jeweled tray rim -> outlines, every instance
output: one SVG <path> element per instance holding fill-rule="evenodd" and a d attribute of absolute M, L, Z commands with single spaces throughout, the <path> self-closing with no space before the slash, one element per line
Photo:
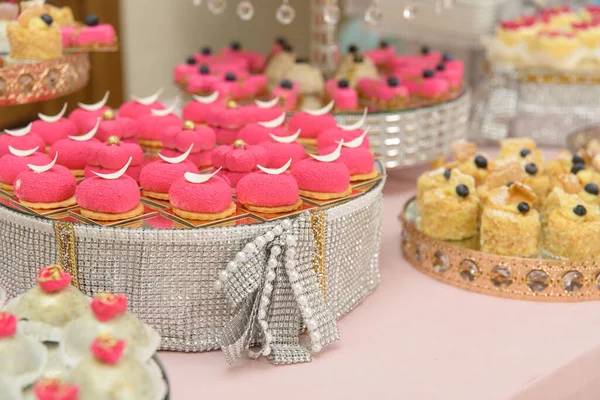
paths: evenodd
<path fill-rule="evenodd" d="M 600 300 L 600 260 L 572 261 L 500 256 L 466 248 L 460 248 L 449 242 L 430 237 L 419 230 L 414 222 L 408 220 L 406 216 L 407 209 L 417 198 L 412 196 L 403 206 L 399 219 L 402 223 L 401 250 L 404 257 L 414 268 L 439 281 L 465 290 L 498 297 L 534 301 L 557 302 L 572 302 Z M 541 271 L 547 276 L 547 286 L 540 290 L 534 290 L 530 286 L 540 289 L 543 285 L 532 283 L 530 275 L 534 271 Z M 582 285 L 573 290 L 565 289 L 568 273 L 572 279 L 575 273 Z M 478 270 L 472 273 L 472 262 Z M 501 275 L 507 271 L 510 275 Z M 579 285 L 571 285 L 572 289 Z M 448 262 L 444 263 L 445 258 Z"/>

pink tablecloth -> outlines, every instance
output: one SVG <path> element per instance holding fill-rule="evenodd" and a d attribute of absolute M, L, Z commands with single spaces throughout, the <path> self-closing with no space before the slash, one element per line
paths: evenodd
<path fill-rule="evenodd" d="M 272 366 L 265 360 L 255 361 L 245 360 L 234 366 L 228 366 L 220 352 L 193 354 L 160 353 L 172 382 L 173 400 L 219 399 L 270 399 L 289 400 L 328 399 L 431 399 L 490 400 L 515 398 L 522 399 L 596 399 L 600 396 L 596 390 L 600 381 L 600 307 L 598 303 L 552 304 L 501 299 L 467 292 L 435 281 L 415 270 L 402 258 L 399 245 L 401 229 L 396 217 L 405 201 L 414 194 L 414 183 L 419 170 L 391 172 L 386 186 L 380 287 L 355 310 L 339 321 L 341 341 L 329 347 L 309 364 L 290 366 Z"/>

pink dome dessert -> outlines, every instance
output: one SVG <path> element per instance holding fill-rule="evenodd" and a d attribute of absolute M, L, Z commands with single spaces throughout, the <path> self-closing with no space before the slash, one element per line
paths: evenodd
<path fill-rule="evenodd" d="M 351 181 L 361 181 L 375 178 L 378 173 L 376 169 L 374 169 L 374 156 L 368 148 L 361 147 L 353 148 L 342 147 L 340 156 L 338 160 L 345 164 L 349 171 L 351 177 Z M 329 154 L 334 151 L 336 147 L 333 146 L 323 150 L 323 154 Z"/>
<path fill-rule="evenodd" d="M 336 110 L 343 111 L 350 111 L 358 109 L 358 96 L 357 92 L 353 88 L 349 87 L 349 80 L 343 79 L 338 81 L 336 86 L 331 94 L 331 97 L 334 101 Z"/>
<path fill-rule="evenodd" d="M 337 127 L 335 128 L 329 129 L 320 135 L 317 141 L 317 147 L 320 153 L 325 149 L 331 147 L 336 147 L 342 139 L 346 143 L 350 142 L 362 136 L 366 132 L 362 129 L 346 130 Z M 360 146 L 369 149 L 370 145 L 369 139 L 367 135 L 365 135 Z"/>
<path fill-rule="evenodd" d="M 240 140 L 236 140 L 234 144 L 230 146 L 219 146 L 213 152 L 212 162 L 215 168 L 222 168 L 218 175 L 226 177 L 229 181 L 232 188 L 235 188 L 240 179 L 256 169 L 257 165 L 267 165 L 269 156 L 265 149 L 260 146 L 246 145 L 246 143 Z"/>
<path fill-rule="evenodd" d="M 206 180 L 207 175 L 200 175 L 186 174 L 184 177 L 180 178 L 173 183 L 169 190 L 169 198 L 175 214 L 187 219 L 212 221 L 228 217 L 234 214 L 236 210 L 236 206 L 233 201 L 231 188 L 225 180 L 217 176 L 213 176 Z M 196 181 L 195 177 L 202 178 Z"/>
<path fill-rule="evenodd" d="M 143 116 L 147 115 L 151 115 L 151 110 L 162 110 L 165 108 L 163 104 L 157 100 L 159 95 L 162 91 L 159 91 L 153 95 L 146 98 L 139 98 L 135 97 L 131 100 L 123 104 L 119 109 L 119 117 L 124 117 L 136 120 Z"/>
<path fill-rule="evenodd" d="M 423 72 L 423 78 L 421 82 L 419 87 L 418 94 L 421 97 L 432 100 L 439 100 L 445 96 L 448 93 L 450 85 L 448 81 L 440 77 L 436 76 L 435 71 L 428 69 Z"/>
<path fill-rule="evenodd" d="M 17 177 L 14 182 L 14 191 L 21 204 L 34 209 L 54 209 L 72 206 L 76 204 L 75 193 L 77 183 L 75 178 L 69 169 L 59 165 L 53 165 L 48 171 L 39 172 L 29 169 L 22 171 Z"/>
<path fill-rule="evenodd" d="M 23 128 L 22 130 L 12 131 L 6 131 L 6 133 L 0 135 L 0 157 L 11 153 L 9 151 L 9 146 L 10 146 L 18 150 L 26 150 L 38 147 L 40 151 L 44 151 L 45 147 L 45 143 L 43 139 L 36 134 L 32 133 L 28 133 L 24 135 L 13 135 L 9 132 L 25 131 L 29 128 Z"/>
<path fill-rule="evenodd" d="M 177 64 L 173 71 L 173 79 L 176 83 L 181 84 L 187 83 L 188 77 L 195 72 L 198 66 L 195 57 L 189 57 L 184 64 Z"/>
<path fill-rule="evenodd" d="M 10 152 L 0 158 L 0 189 L 12 191 L 14 181 L 21 172 L 29 170 L 28 164 L 37 165 L 44 165 L 49 163 L 52 161 L 48 155 L 39 152 L 35 152 L 35 147 L 29 151 L 16 151 L 14 155 Z"/>
<path fill-rule="evenodd" d="M 227 101 L 226 103 L 220 102 L 215 102 L 208 107 L 206 114 L 207 123 L 212 127 L 218 127 L 234 131 L 238 130 L 243 126 L 251 121 L 251 109 L 247 106 L 240 106 L 234 101 Z"/>
<path fill-rule="evenodd" d="M 179 162 L 170 162 L 163 160 L 159 160 L 150 163 L 142 168 L 139 181 L 143 189 L 142 193 L 146 196 L 163 200 L 169 200 L 169 189 L 174 182 L 184 177 L 186 172 L 199 173 L 198 168 L 191 162 L 186 160 Z"/>
<path fill-rule="evenodd" d="M 376 98 L 377 94 L 376 89 L 380 83 L 379 79 L 369 78 L 363 78 L 358 81 L 356 90 L 360 97 L 367 99 L 372 99 Z"/>
<path fill-rule="evenodd" d="M 182 123 L 181 119 L 174 114 L 172 114 L 174 107 L 167 110 L 153 110 L 151 115 L 146 115 L 141 117 L 137 120 L 138 128 L 138 141 L 142 146 L 157 149 L 162 149 L 161 134 L 171 127 L 180 127 Z"/>
<path fill-rule="evenodd" d="M 187 152 L 191 148 L 191 153 L 187 158 L 188 161 L 193 162 L 198 168 L 209 167 L 212 163 L 212 150 L 216 144 L 216 136 L 214 130 L 206 126 L 196 125 L 190 121 L 185 121 L 183 127 L 170 127 L 160 136 L 163 143 L 163 150 L 161 154 L 167 157 L 177 157 Z"/>
<path fill-rule="evenodd" d="M 212 93 L 215 89 L 216 84 L 220 82 L 221 78 L 218 76 L 213 74 L 214 71 L 211 71 L 210 66 L 203 64 L 194 71 L 188 76 L 187 85 L 187 91 L 194 94 L 201 94 Z"/>
<path fill-rule="evenodd" d="M 46 148 L 48 148 L 58 140 L 67 138 L 68 136 L 77 135 L 78 131 L 76 125 L 70 120 L 62 117 L 62 112 L 55 117 L 49 117 L 38 113 L 41 119 L 32 122 L 31 133 L 37 135 L 44 141 Z M 64 109 L 66 111 L 66 103 Z"/>
<path fill-rule="evenodd" d="M 196 124 L 203 124 L 207 123 L 207 115 L 209 107 L 217 100 L 216 95 L 213 101 L 210 95 L 206 98 L 202 98 L 202 101 L 194 100 L 189 102 L 184 106 L 183 111 L 183 121 L 189 120 Z"/>
<path fill-rule="evenodd" d="M 307 112 L 297 112 L 288 120 L 288 132 L 295 132 L 300 129 L 301 130 L 299 142 L 306 144 L 316 144 L 317 137 L 323 132 L 329 129 L 337 127 L 337 123 L 335 119 L 332 115 L 327 113 L 322 115 L 313 115 Z"/>
<path fill-rule="evenodd" d="M 76 194 L 77 203 L 81 208 L 81 214 L 85 217 L 96 220 L 105 221 L 112 221 L 130 218 L 140 215 L 145 211 L 140 201 L 140 190 L 136 181 L 132 178 L 126 175 L 122 175 L 115 179 L 105 179 L 104 177 L 96 176 L 84 179 L 77 187 Z"/>
<path fill-rule="evenodd" d="M 350 178 L 350 174 L 348 169 L 344 163 L 339 160 L 331 162 L 323 162 L 312 158 L 308 158 L 299 162 L 292 168 L 291 173 L 296 180 L 300 189 L 300 194 L 306 197 L 321 200 L 326 200 L 339 198 L 347 196 L 351 193 Z"/>
<path fill-rule="evenodd" d="M 76 177 L 80 177 L 84 176 L 84 170 L 87 164 L 89 157 L 94 155 L 96 147 L 100 143 L 97 139 L 93 138 L 94 132 L 93 130 L 84 135 L 78 136 L 71 136 L 65 139 L 61 139 L 51 146 L 49 153 L 50 157 L 54 157 L 58 153 L 57 163 L 71 170 Z"/>
<path fill-rule="evenodd" d="M 270 134 L 277 136 L 287 136 L 288 134 L 287 130 L 281 126 L 270 128 L 265 127 L 259 123 L 252 123 L 241 128 L 238 134 L 237 138 L 244 141 L 246 143 L 252 145 L 256 145 L 261 143 L 268 142 L 272 141 Z"/>
<path fill-rule="evenodd" d="M 117 171 L 127 163 L 130 157 L 132 160 L 125 173 L 137 181 L 138 181 L 142 166 L 143 158 L 143 151 L 139 145 L 134 143 L 121 142 L 117 136 L 112 136 L 104 143 L 98 143 L 93 146 L 88 155 L 87 164 L 84 171 L 85 178 L 96 176 L 92 171 L 103 173 L 112 173 Z"/>
<path fill-rule="evenodd" d="M 198 65 L 206 64 L 210 64 L 216 62 L 217 58 L 212 54 L 212 49 L 209 47 L 203 47 L 199 52 L 194 54 L 194 57 Z"/>
<path fill-rule="evenodd" d="M 86 132 L 85 126 L 89 126 L 89 124 L 83 125 L 88 120 L 96 121 L 98 118 L 102 118 L 104 112 L 111 109 L 106 106 L 101 106 L 100 108 L 93 110 L 87 110 L 83 108 L 77 108 L 71 112 L 68 119 L 72 121 L 76 126 L 79 133 Z"/>
<path fill-rule="evenodd" d="M 265 95 L 267 92 L 267 88 L 268 80 L 266 76 L 261 74 L 256 75 L 251 75 L 243 80 L 243 85 L 247 88 L 249 92 L 249 96 L 254 97 L 259 97 Z"/>
<path fill-rule="evenodd" d="M 251 173 L 241 179 L 236 188 L 236 195 L 238 200 L 249 210 L 263 213 L 280 213 L 293 211 L 301 207 L 302 202 L 299 196 L 299 190 L 297 182 L 291 174 L 287 173 L 283 173 L 276 175 L 270 174 L 260 171 Z"/>
<path fill-rule="evenodd" d="M 263 142 L 261 145 L 266 151 L 269 156 L 268 162 L 264 166 L 268 168 L 278 168 L 285 164 L 288 160 L 292 159 L 291 167 L 297 163 L 297 162 L 306 158 L 307 154 L 303 146 L 296 142 L 289 143 L 269 142 Z"/>
<path fill-rule="evenodd" d="M 291 111 L 296 109 L 298 105 L 299 91 L 298 86 L 289 80 L 282 80 L 279 85 L 272 91 L 272 95 L 280 98 L 279 103 L 281 108 L 286 111 Z"/>
<path fill-rule="evenodd" d="M 99 122 L 97 130 L 94 137 L 100 141 L 105 143 L 112 135 L 123 141 L 134 142 L 138 131 L 137 122 L 133 119 L 125 117 L 116 116 L 114 111 L 111 109 L 106 109 Z M 98 122 L 98 119 L 88 119 L 81 119 L 80 126 L 84 133 L 92 130 Z"/>

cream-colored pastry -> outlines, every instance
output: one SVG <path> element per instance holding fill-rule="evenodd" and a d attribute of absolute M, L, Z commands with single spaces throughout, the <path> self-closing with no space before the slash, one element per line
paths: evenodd
<path fill-rule="evenodd" d="M 550 191 L 551 185 L 551 181 L 549 177 L 543 173 L 543 164 L 539 166 L 535 163 L 526 163 L 524 167 L 525 177 L 522 182 L 533 190 L 536 195 L 537 199 L 534 205 L 536 209 L 540 209 L 544 200 Z"/>
<path fill-rule="evenodd" d="M 478 186 L 477 190 L 482 206 L 486 203 L 491 191 L 502 186 L 509 186 L 516 182 L 523 182 L 526 177 L 524 170 L 518 161 L 510 161 L 512 162 L 507 162 L 489 171 L 488 177 L 483 185 Z"/>
<path fill-rule="evenodd" d="M 377 67 L 371 59 L 360 54 L 355 54 L 352 59 L 352 63 L 343 69 L 341 69 L 337 72 L 335 77 L 338 81 L 342 79 L 348 80 L 350 87 L 355 88 L 361 79 L 379 79 L 379 73 Z"/>
<path fill-rule="evenodd" d="M 454 159 L 458 161 L 457 169 L 463 173 L 473 177 L 477 186 L 484 184 L 488 174 L 488 163 L 489 157 L 483 154 L 478 154 L 476 144 L 471 142 L 456 142 L 452 144 L 452 150 Z"/>
<path fill-rule="evenodd" d="M 21 14 L 18 21 L 7 25 L 7 35 L 11 46 L 10 53 L 10 57 L 15 60 L 49 60 L 59 58 L 62 54 L 62 42 L 60 29 L 49 14 L 33 15 L 33 11 L 25 15 Z"/>
<path fill-rule="evenodd" d="M 53 19 L 60 27 L 65 26 L 75 26 L 76 24 L 72 11 L 70 7 L 57 7 L 53 5 L 47 4 L 43 4 L 38 1 L 22 1 L 20 5 L 22 13 L 29 11 L 33 11 L 36 13 L 44 14 L 45 13 L 49 14 Z"/>
<path fill-rule="evenodd" d="M 286 73 L 294 66 L 296 58 L 295 54 L 289 47 L 286 51 L 282 51 L 278 53 L 271 57 L 265 69 L 265 75 L 267 78 L 269 87 L 272 89 L 278 86 Z"/>
<path fill-rule="evenodd" d="M 282 78 L 290 80 L 298 84 L 301 96 L 309 95 L 322 94 L 324 89 L 325 82 L 321 70 L 317 67 L 310 64 L 304 59 L 298 59 L 291 68 L 285 71 Z"/>
<path fill-rule="evenodd" d="M 532 257 L 538 255 L 538 247 L 541 231 L 541 225 L 538 213 L 533 206 L 536 200 L 536 196 L 532 189 L 525 185 L 517 182 L 508 187 L 503 185 L 491 191 L 483 210 L 481 222 L 480 247 L 484 252 L 508 256 Z"/>

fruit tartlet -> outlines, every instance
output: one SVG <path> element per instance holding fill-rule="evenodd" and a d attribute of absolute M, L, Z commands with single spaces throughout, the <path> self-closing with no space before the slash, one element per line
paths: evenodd
<path fill-rule="evenodd" d="M 169 190 L 169 199 L 172 205 L 173 212 L 184 219 L 211 221 L 222 219 L 235 214 L 236 206 L 233 201 L 231 188 L 226 180 L 216 175 L 220 170 L 219 169 L 210 174 L 199 174 L 188 172 L 172 184 Z"/>
<path fill-rule="evenodd" d="M 100 141 L 105 142 L 111 137 L 118 137 L 121 141 L 131 143 L 137 143 L 136 137 L 138 130 L 137 121 L 127 117 L 117 116 L 113 109 L 106 109 L 102 114 L 96 133 L 94 137 Z M 94 128 L 99 119 L 91 118 L 89 119 L 82 119 L 79 125 L 84 132 L 88 132 Z"/>
<path fill-rule="evenodd" d="M 157 91 L 157 92 L 150 96 L 142 98 L 133 95 L 131 100 L 123 103 L 119 109 L 119 116 L 136 120 L 145 115 L 151 115 L 151 110 L 160 110 L 165 108 L 163 104 L 158 99 L 163 90 L 161 89 Z"/>
<path fill-rule="evenodd" d="M 237 199 L 249 210 L 261 213 L 274 214 L 293 211 L 299 209 L 302 205 L 302 201 L 299 196 L 299 190 L 298 183 L 292 175 L 286 172 L 291 164 L 291 159 L 286 164 L 277 169 L 270 169 L 259 166 L 260 171 L 254 172 L 242 178 L 237 185 L 236 192 Z"/>
<path fill-rule="evenodd" d="M 597 205 L 591 205 L 584 202 L 576 195 L 571 195 L 563 192 L 558 194 L 559 205 L 548 216 L 544 234 L 543 251 L 547 256 L 565 259 L 595 259 L 600 257 L 600 247 L 595 239 L 600 236 L 600 210 Z"/>
<path fill-rule="evenodd" d="M 100 142 L 94 137 L 100 124 L 100 120 L 97 120 L 96 124 L 90 131 L 83 135 L 77 136 L 70 136 L 65 139 L 61 139 L 51 146 L 49 154 L 52 158 L 58 155 L 57 163 L 69 169 L 77 177 L 83 177 L 85 168 L 87 164 L 88 159 Z"/>
<path fill-rule="evenodd" d="M 200 171 L 192 162 L 186 160 L 193 148 L 192 144 L 188 151 L 177 157 L 169 157 L 159 154 L 160 160 L 149 163 L 142 168 L 139 181 L 142 188 L 142 192 L 145 196 L 161 200 L 169 200 L 169 190 L 172 184 L 177 180 L 184 177 L 185 173 L 189 172 L 196 174 Z"/>
<path fill-rule="evenodd" d="M 193 96 L 193 101 L 188 102 L 184 107 L 182 117 L 184 121 L 192 121 L 195 125 L 208 124 L 207 114 L 209 109 L 217 100 L 219 95 L 218 92 L 214 92 L 207 96 Z"/>
<path fill-rule="evenodd" d="M 287 131 L 283 126 L 286 117 L 286 113 L 281 113 L 278 117 L 271 121 L 246 124 L 239 132 L 237 138 L 248 144 L 253 145 L 272 141 L 271 134 L 279 137 L 288 135 Z"/>
<path fill-rule="evenodd" d="M 337 123 L 334 117 L 329 113 L 332 109 L 335 103 L 331 102 L 320 110 L 306 110 L 296 113 L 289 119 L 287 127 L 289 132 L 301 131 L 298 141 L 302 144 L 312 145 L 316 145 L 318 136 L 323 132 L 337 127 Z"/>
<path fill-rule="evenodd" d="M 264 166 L 268 168 L 276 168 L 285 164 L 288 160 L 292 159 L 290 166 L 294 166 L 298 162 L 306 158 L 307 154 L 303 146 L 297 142 L 300 133 L 299 131 L 292 135 L 279 137 L 272 134 L 270 134 L 272 141 L 268 142 L 263 142 L 261 145 L 266 151 L 268 155 L 268 160 Z"/>
<path fill-rule="evenodd" d="M 42 11 L 34 10 L 28 10 L 29 12 L 22 12 L 16 23 L 6 24 L 6 32 L 10 45 L 10 57 L 14 60 L 51 60 L 61 57 L 63 49 L 60 29 L 58 25 L 49 14 Z"/>
<path fill-rule="evenodd" d="M 481 220 L 480 247 L 484 252 L 508 256 L 531 257 L 537 256 L 539 252 L 539 243 L 541 232 L 541 225 L 539 215 L 534 207 L 536 196 L 532 189 L 522 183 L 516 182 L 509 187 L 505 185 L 492 190 L 484 206 Z"/>
<path fill-rule="evenodd" d="M 102 118 L 104 112 L 111 109 L 105 104 L 108 100 L 110 93 L 107 91 L 104 96 L 99 102 L 92 104 L 88 104 L 78 103 L 79 107 L 71 112 L 68 118 L 70 120 L 75 124 L 78 129 L 79 134 L 80 133 L 89 131 L 83 128 L 82 122 L 83 123 L 88 120 L 96 121 L 98 118 Z"/>
<path fill-rule="evenodd" d="M 15 194 L 18 198 L 20 203 L 27 207 L 35 209 L 57 209 L 71 206 L 76 204 L 75 195 L 75 191 L 77 183 L 75 178 L 70 170 L 60 165 L 54 165 L 59 155 L 57 154 L 51 163 L 44 165 L 40 165 L 28 164 L 29 169 L 21 172 L 16 178 L 13 185 Z"/>
<path fill-rule="evenodd" d="M 89 178 L 95 176 L 94 172 L 106 173 L 113 173 L 117 171 L 128 162 L 131 156 L 131 162 L 125 173 L 127 175 L 138 181 L 143 161 L 143 151 L 138 144 L 122 142 L 117 136 L 110 136 L 105 143 L 98 143 L 91 148 L 87 160 L 87 164 L 84 171 L 84 177 Z"/>
<path fill-rule="evenodd" d="M 278 97 L 280 106 L 286 111 L 290 111 L 294 110 L 298 107 L 299 103 L 299 92 L 298 87 L 292 80 L 283 79 L 279 84 L 279 85 L 272 90 L 272 95 Z"/>
<path fill-rule="evenodd" d="M 326 155 L 316 156 L 311 154 L 310 157 L 297 163 L 292 169 L 291 173 L 296 180 L 302 196 L 313 199 L 320 200 L 326 200 L 342 198 L 350 195 L 351 191 L 349 170 L 346 166 L 340 159 L 342 143 L 340 143 L 332 153 Z"/>
<path fill-rule="evenodd" d="M 33 122 L 31 128 L 31 133 L 40 137 L 44 141 L 47 151 L 56 142 L 69 136 L 79 134 L 75 124 L 67 118 L 63 118 L 65 111 L 66 113 L 67 104 L 65 103 L 60 113 L 54 116 L 49 116 L 39 113 L 38 116 L 40 119 Z"/>
<path fill-rule="evenodd" d="M 236 140 L 233 145 L 226 145 L 217 147 L 213 152 L 213 164 L 216 169 L 221 168 L 219 175 L 224 176 L 230 183 L 232 188 L 236 188 L 239 181 L 245 176 L 256 170 L 257 165 L 266 165 L 269 159 L 269 155 L 263 147 L 254 145 L 247 145 L 243 140 Z"/>
<path fill-rule="evenodd" d="M 139 144 L 145 147 L 156 149 L 162 149 L 161 134 L 171 127 L 178 127 L 182 125 L 181 119 L 173 113 L 175 106 L 174 104 L 173 106 L 167 109 L 159 110 L 151 110 L 151 114 L 140 117 L 137 121 L 138 127 L 138 132 L 137 137 Z"/>
<path fill-rule="evenodd" d="M 76 193 L 77 204 L 81 207 L 80 211 L 83 216 L 94 220 L 105 221 L 116 221 L 135 217 L 144 213 L 144 208 L 140 201 L 140 190 L 136 181 L 125 173 L 130 164 L 132 157 L 118 172 L 107 174 L 102 174 L 94 171 L 95 176 L 86 179 L 77 186 Z"/>
<path fill-rule="evenodd" d="M 28 150 L 18 150 L 9 145 L 9 154 L 0 157 L 0 189 L 10 191 L 14 189 L 13 185 L 17 177 L 20 173 L 29 170 L 28 164 L 40 165 L 44 165 L 52 161 L 49 156 L 43 153 L 37 152 L 38 146 Z"/>
<path fill-rule="evenodd" d="M 35 133 L 31 133 L 32 124 L 30 124 L 24 128 L 13 130 L 5 130 L 4 134 L 0 134 L 0 157 L 10 154 L 9 147 L 19 150 L 28 150 L 36 147 L 43 152 L 45 148 L 45 144 L 43 139 Z"/>
<path fill-rule="evenodd" d="M 6 311 L 15 315 L 19 320 L 21 330 L 26 334 L 42 342 L 60 342 L 62 335 L 62 330 L 69 322 L 82 316 L 89 308 L 88 299 L 76 288 L 71 284 L 72 276 L 64 271 L 62 267 L 57 265 L 53 265 L 40 269 L 37 279 L 37 285 L 20 296 L 16 297 L 7 304 Z"/>
<path fill-rule="evenodd" d="M 161 154 L 167 157 L 177 157 L 187 152 L 193 146 L 191 152 L 187 158 L 187 160 L 193 163 L 199 168 L 211 167 L 212 163 L 212 150 L 216 143 L 216 136 L 214 130 L 206 126 L 196 125 L 190 121 L 185 121 L 182 127 L 170 127 L 160 136 L 163 143 L 163 149 Z"/>

